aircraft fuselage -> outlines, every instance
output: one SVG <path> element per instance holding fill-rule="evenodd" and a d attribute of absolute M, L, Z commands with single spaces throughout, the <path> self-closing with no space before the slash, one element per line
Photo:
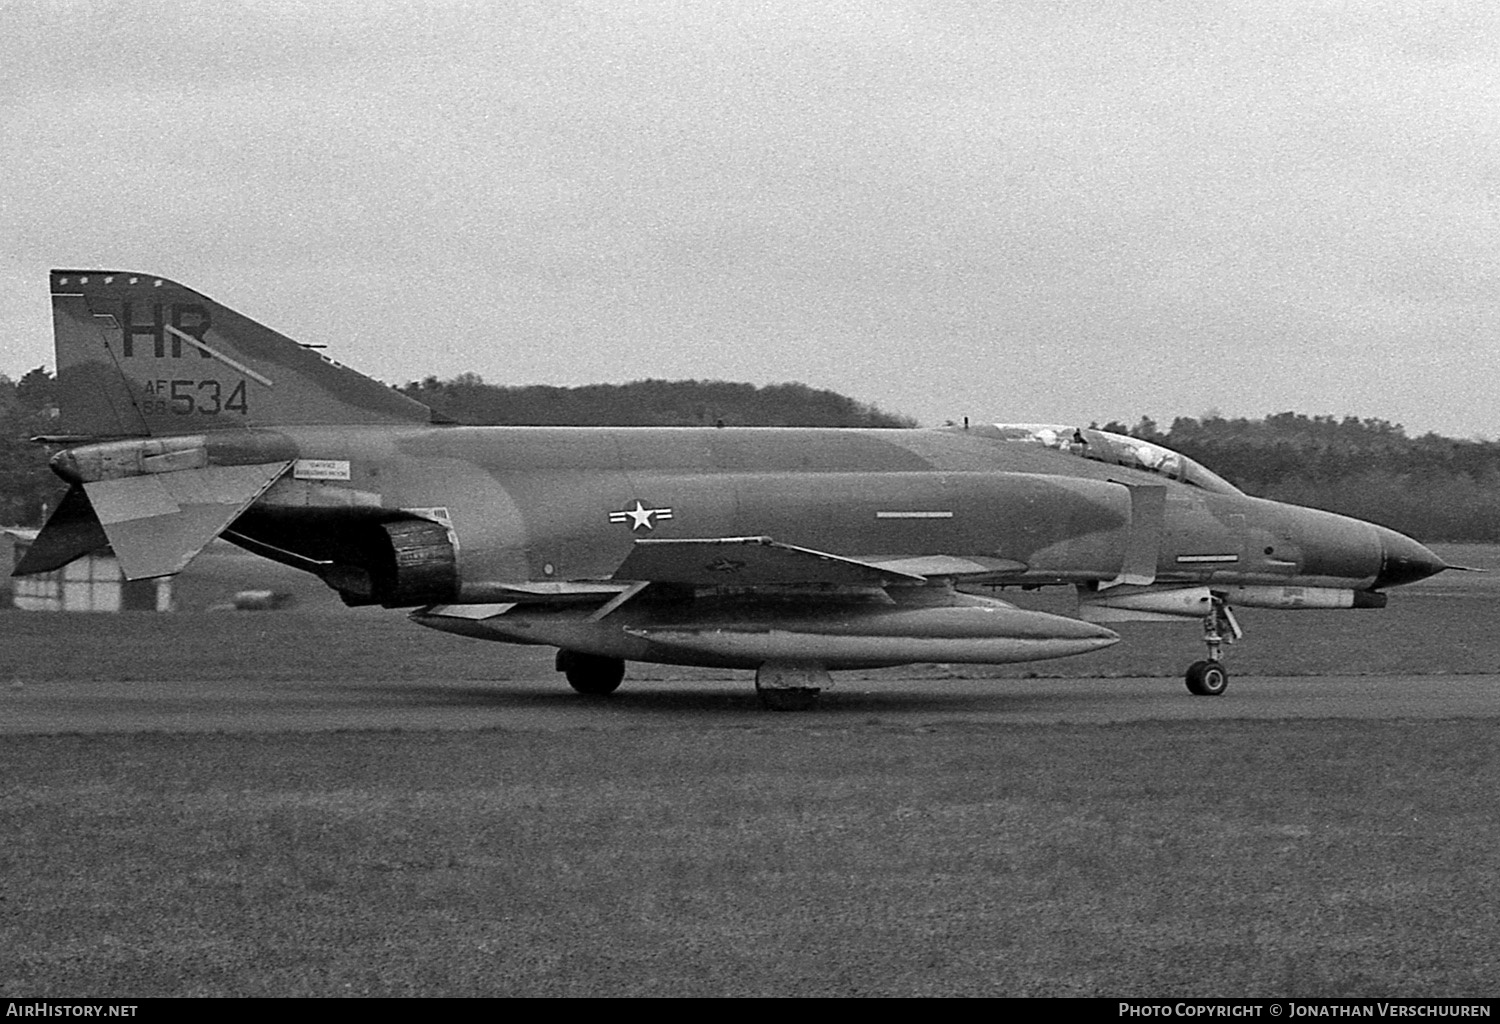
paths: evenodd
<path fill-rule="evenodd" d="M 956 430 L 851 430 L 776 428 L 533 428 L 531 427 L 293 427 L 212 435 L 203 439 L 216 465 L 290 460 L 294 465 L 235 522 L 232 533 L 323 563 L 329 553 L 305 542 L 344 533 L 352 519 L 385 520 L 408 513 L 445 520 L 454 536 L 457 591 L 494 582 L 608 580 L 639 540 L 759 536 L 851 558 L 879 562 L 955 556 L 973 561 L 954 577 L 1018 585 L 1105 582 L 1123 572 L 1142 529 L 1158 533 L 1149 582 L 1318 587 L 1365 591 L 1406 581 L 1401 567 L 1441 565 L 1405 537 L 1359 520 L 1235 493 L 1216 493 L 1129 467 L 1096 463 L 1053 450 Z M 1157 491 L 1162 499 L 1159 523 L 1142 523 L 1133 491 Z"/>

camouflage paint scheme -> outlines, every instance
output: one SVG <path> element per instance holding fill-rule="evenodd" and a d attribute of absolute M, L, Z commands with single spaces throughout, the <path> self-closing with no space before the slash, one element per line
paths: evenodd
<path fill-rule="evenodd" d="M 428 408 L 188 289 L 158 276 L 114 271 L 53 271 L 52 282 L 61 412 L 54 469 L 74 486 L 17 572 L 50 570 L 109 541 L 131 579 L 176 573 L 215 535 L 320 576 L 350 603 L 413 608 L 416 622 L 465 635 L 559 647 L 559 666 L 586 693 L 612 690 L 622 659 L 757 668 L 762 689 L 813 692 L 828 669 L 925 661 L 1017 661 L 1079 653 L 1114 643 L 1116 635 L 1096 623 L 1031 611 L 959 590 L 960 585 L 1076 585 L 1085 619 L 1188 618 L 1204 620 L 1214 667 L 1229 603 L 1276 607 L 1379 607 L 1386 588 L 1442 571 L 1443 561 L 1406 536 L 1358 520 L 1246 496 L 1184 456 L 1113 434 L 1074 428 L 993 426 L 915 430 L 468 427 L 441 423 Z"/>

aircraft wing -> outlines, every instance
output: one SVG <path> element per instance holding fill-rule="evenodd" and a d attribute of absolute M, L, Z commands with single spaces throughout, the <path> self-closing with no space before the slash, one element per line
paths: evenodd
<path fill-rule="evenodd" d="M 885 586 L 891 584 L 920 584 L 926 582 L 924 575 L 896 568 L 882 566 L 778 542 L 768 537 L 732 537 L 699 539 L 640 539 L 613 575 L 612 579 L 711 586 L 797 585 L 822 584 L 857 586 Z"/>

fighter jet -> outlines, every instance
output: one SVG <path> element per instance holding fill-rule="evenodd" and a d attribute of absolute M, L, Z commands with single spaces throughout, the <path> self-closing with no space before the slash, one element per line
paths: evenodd
<path fill-rule="evenodd" d="M 1107 623 L 1138 618 L 1201 621 L 1207 655 L 1185 671 L 1192 694 L 1222 695 L 1228 684 L 1222 646 L 1240 633 L 1231 608 L 1363 608 L 1384 606 L 1388 589 L 1447 569 L 1435 554 L 1405 535 L 1355 519 L 1249 496 L 1193 460 L 1149 442 L 1090 428 L 1031 424 L 913 429 L 467 427 L 445 423 L 427 407 L 175 282 L 153 275 L 119 271 L 53 270 L 51 277 L 61 421 L 51 468 L 72 486 L 15 572 L 49 572 L 108 543 L 129 580 L 177 574 L 215 537 L 319 577 L 349 604 L 406 609 L 417 624 L 466 636 L 557 648 L 556 665 L 577 692 L 598 696 L 615 691 L 629 661 L 751 669 L 764 705 L 781 710 L 809 707 L 835 671 L 923 662 L 1004 664 L 1082 654 L 1117 642 Z M 1076 589 L 1079 617 L 1033 611 L 975 590 L 1054 586 Z"/>

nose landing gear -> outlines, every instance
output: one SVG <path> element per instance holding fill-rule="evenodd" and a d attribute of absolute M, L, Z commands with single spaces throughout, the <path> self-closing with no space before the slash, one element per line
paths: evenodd
<path fill-rule="evenodd" d="M 1221 659 L 1222 647 L 1242 637 L 1243 633 L 1227 603 L 1221 596 L 1214 594 L 1211 598 L 1210 610 L 1203 618 L 1204 638 L 1208 655 L 1207 659 L 1193 663 L 1186 672 L 1185 680 L 1188 689 L 1193 695 L 1208 696 L 1220 696 L 1227 690 L 1229 678 Z"/>

